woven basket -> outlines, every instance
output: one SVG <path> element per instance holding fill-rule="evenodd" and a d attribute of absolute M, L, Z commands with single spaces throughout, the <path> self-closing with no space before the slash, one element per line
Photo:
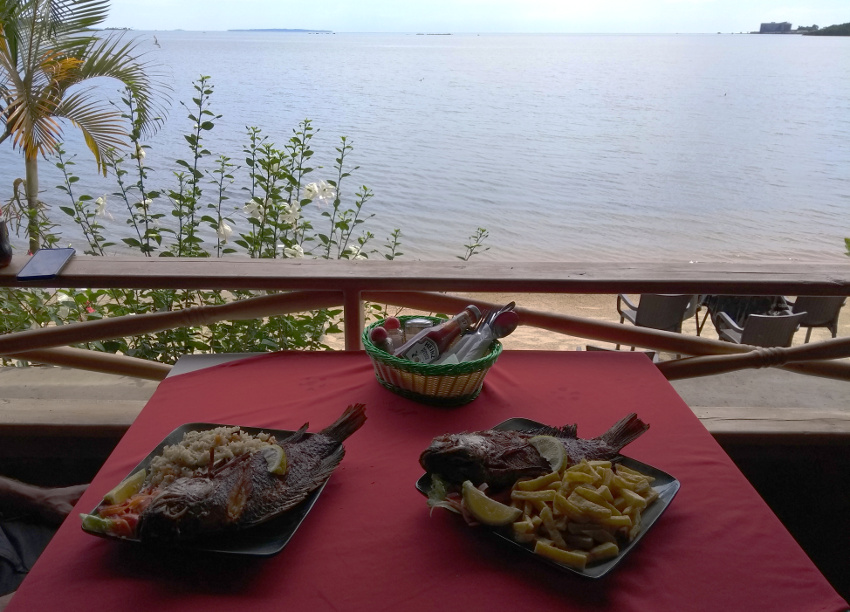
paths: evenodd
<path fill-rule="evenodd" d="M 370 339 L 370 333 L 373 328 L 383 324 L 383 319 L 372 324 L 365 329 L 362 337 L 363 345 L 373 364 L 378 382 L 386 388 L 406 398 L 433 405 L 444 406 L 459 406 L 470 402 L 476 398 L 482 389 L 485 375 L 503 350 L 500 341 L 494 341 L 489 354 L 477 360 L 452 364 L 444 364 L 438 365 L 419 363 L 395 357 L 375 346 Z M 436 324 L 446 320 L 437 317 L 401 316 L 399 319 L 403 327 L 406 320 L 416 318 L 427 318 Z"/>

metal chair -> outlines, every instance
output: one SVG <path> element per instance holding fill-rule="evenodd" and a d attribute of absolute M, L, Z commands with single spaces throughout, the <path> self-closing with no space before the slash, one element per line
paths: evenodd
<path fill-rule="evenodd" d="M 805 312 L 783 315 L 762 315 L 752 314 L 748 316 L 743 327 L 737 325 L 733 319 L 725 312 L 719 312 L 715 322 L 719 338 L 726 341 L 760 347 L 790 347 L 795 333 L 806 314 Z"/>
<path fill-rule="evenodd" d="M 805 339 L 805 343 L 809 342 L 813 327 L 825 327 L 831 332 L 832 338 L 836 338 L 840 310 L 847 299 L 843 296 L 798 296 L 794 302 L 790 302 L 794 313 L 805 312 L 806 316 L 800 321 L 800 327 L 808 327 Z"/>
<path fill-rule="evenodd" d="M 620 324 L 627 320 L 636 326 L 672 332 L 681 333 L 683 320 L 688 313 L 689 307 L 695 300 L 696 296 L 690 295 L 641 294 L 638 305 L 633 304 L 625 294 L 619 294 L 617 300 L 617 310 L 620 315 Z M 620 343 L 615 348 L 620 349 Z"/>

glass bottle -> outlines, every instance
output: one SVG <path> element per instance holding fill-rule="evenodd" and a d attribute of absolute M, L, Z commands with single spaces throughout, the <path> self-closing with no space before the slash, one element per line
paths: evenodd
<path fill-rule="evenodd" d="M 389 317 L 384 320 L 383 327 L 387 332 L 388 337 L 394 348 L 400 348 L 404 343 L 404 336 L 401 328 L 399 319 L 396 317 Z"/>
<path fill-rule="evenodd" d="M 452 318 L 442 323 L 421 331 L 394 352 L 394 356 L 420 363 L 431 363 L 437 360 L 440 356 L 460 335 L 478 322 L 481 317 L 481 312 L 475 305 L 469 305 L 463 311 Z"/>

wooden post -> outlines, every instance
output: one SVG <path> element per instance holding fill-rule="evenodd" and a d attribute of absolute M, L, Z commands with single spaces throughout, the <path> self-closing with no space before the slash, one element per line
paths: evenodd
<path fill-rule="evenodd" d="M 361 299 L 361 291 L 358 289 L 346 289 L 344 292 L 343 302 L 344 312 L 344 329 L 345 351 L 354 351 L 362 349 L 361 335 L 364 327 L 364 316 Z"/>

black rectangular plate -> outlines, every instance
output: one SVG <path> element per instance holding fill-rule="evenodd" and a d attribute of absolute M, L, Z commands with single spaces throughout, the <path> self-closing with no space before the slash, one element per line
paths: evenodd
<path fill-rule="evenodd" d="M 658 499 L 642 512 L 642 529 L 633 541 L 621 547 L 620 554 L 616 557 L 587 567 L 581 570 L 564 565 L 534 553 L 533 546 L 517 542 L 497 530 L 490 530 L 494 535 L 510 545 L 517 547 L 539 560 L 562 570 L 590 578 L 601 578 L 616 567 L 633 549 L 652 527 L 668 506 L 680 488 L 680 483 L 676 478 L 656 468 L 622 455 L 618 463 L 647 475 L 656 478 L 652 485 L 659 493 Z M 546 426 L 538 422 L 523 418 L 512 418 L 497 425 L 492 429 L 503 430 L 532 431 Z M 431 482 L 431 474 L 425 473 L 416 483 L 417 490 L 427 497 Z"/>
<path fill-rule="evenodd" d="M 282 551 L 299 527 L 310 511 L 325 487 L 327 481 L 314 491 L 299 505 L 280 516 L 265 523 L 242 530 L 217 534 L 167 546 L 174 548 L 197 551 L 261 557 L 272 556 Z M 186 432 L 207 430 L 219 427 L 232 427 L 232 425 L 205 423 L 188 423 L 177 428 L 158 444 L 127 476 L 128 477 L 141 469 L 148 469 L 152 459 L 161 453 L 164 447 L 180 442 Z M 243 431 L 253 435 L 263 432 L 274 435 L 277 441 L 283 441 L 295 431 L 240 426 Z M 83 529 L 86 533 L 112 540 L 135 543 L 143 543 L 141 540 L 94 532 Z M 154 546 L 165 546 L 160 543 Z M 314 435 L 308 432 L 306 436 Z"/>

